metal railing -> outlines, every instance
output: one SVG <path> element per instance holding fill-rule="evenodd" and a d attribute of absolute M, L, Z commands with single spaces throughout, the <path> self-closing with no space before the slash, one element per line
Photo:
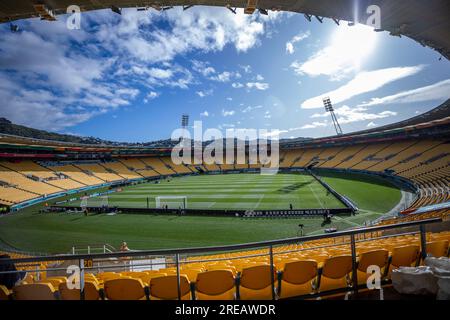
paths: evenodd
<path fill-rule="evenodd" d="M 407 222 L 389 225 L 368 227 L 337 232 L 329 234 L 313 235 L 282 239 L 241 244 L 209 247 L 199 247 L 176 249 L 148 250 L 139 250 L 122 252 L 106 253 L 82 254 L 66 254 L 60 255 L 20 258 L 0 259 L 0 265 L 11 264 L 38 263 L 56 261 L 78 261 L 78 265 L 80 269 L 80 299 L 84 299 L 84 272 L 87 270 L 97 269 L 97 267 L 85 267 L 85 261 L 88 260 L 98 259 L 102 261 L 109 261 L 113 258 L 138 258 L 155 256 L 159 257 L 166 256 L 170 256 L 174 257 L 174 262 L 168 263 L 176 266 L 177 285 L 178 299 L 181 299 L 180 278 L 181 274 L 180 269 L 181 265 L 189 263 L 226 260 L 241 259 L 248 257 L 264 256 L 268 256 L 270 263 L 272 290 L 272 298 L 276 299 L 275 282 L 275 276 L 274 255 L 284 253 L 282 252 L 274 252 L 274 247 L 282 245 L 296 244 L 309 241 L 341 238 L 345 239 L 349 238 L 349 241 L 336 242 L 322 247 L 328 247 L 350 245 L 352 261 L 352 287 L 344 290 L 336 290 L 336 292 L 344 292 L 353 291 L 355 295 L 358 293 L 357 268 L 357 259 L 356 244 L 376 239 L 384 239 L 397 236 L 404 234 L 420 234 L 420 250 L 422 259 L 426 258 L 426 225 L 442 222 L 441 218 L 426 219 L 428 220 Z M 191 260 L 182 260 L 181 256 L 217 253 L 240 251 L 248 249 L 261 249 L 263 248 L 268 249 L 267 253 L 262 253 L 243 255 L 234 257 Z M 419 230 L 415 232 L 407 231 L 403 233 L 366 239 L 358 240 L 356 235 L 365 234 L 375 234 L 381 231 L 404 228 L 409 228 L 411 227 L 419 227 Z M 67 270 L 65 268 L 49 268 L 43 271 Z M 316 248 L 316 247 L 294 250 L 298 252 Z M 103 267 L 104 269 L 121 267 L 116 265 Z M 21 272 L 20 271 L 7 271 L 2 273 Z M 153 266 L 152 262 L 144 265 Z M 283 252 L 291 252 L 287 250 Z M 28 270 L 32 272 L 35 270 Z"/>

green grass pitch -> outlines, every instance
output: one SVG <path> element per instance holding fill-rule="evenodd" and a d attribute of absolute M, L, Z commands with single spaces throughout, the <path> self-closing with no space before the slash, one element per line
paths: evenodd
<path fill-rule="evenodd" d="M 154 183 L 141 184 L 124 188 L 123 191 L 109 195 L 108 202 L 110 206 L 143 208 L 147 206 L 147 197 L 149 201 L 149 208 L 156 208 L 155 197 L 160 196 L 187 196 L 187 209 L 252 209 L 256 210 L 273 209 L 287 210 L 292 203 L 294 209 L 319 208 L 344 208 L 344 205 L 331 194 L 327 195 L 326 189 L 311 176 L 300 174 L 280 174 L 268 176 L 262 176 L 258 174 L 223 174 L 218 175 L 188 176 L 165 180 L 158 184 Z M 100 206 L 103 200 L 99 197 L 89 199 L 88 206 Z M 181 204 L 180 200 L 167 200 L 167 201 Z M 71 203 L 71 205 L 80 205 L 80 201 Z"/>
<path fill-rule="evenodd" d="M 221 245 L 274 239 L 297 236 L 298 224 L 303 222 L 305 234 L 315 234 L 323 232 L 322 218 L 260 219 L 248 219 L 231 217 L 178 216 L 121 214 L 110 216 L 101 214 L 86 217 L 80 214 L 54 213 L 42 214 L 38 212 L 42 205 L 35 205 L 16 213 L 0 217 L 0 246 L 33 252 L 54 253 L 67 253 L 73 245 L 82 246 L 107 243 L 117 247 L 121 241 L 127 241 L 131 249 L 149 249 Z M 186 195 L 188 199 L 188 207 L 209 208 L 266 208 L 287 209 L 291 202 L 295 208 L 306 208 L 337 207 L 341 206 L 340 202 L 331 195 L 327 195 L 323 187 L 309 176 L 296 174 L 281 174 L 274 176 L 263 176 L 256 174 L 226 174 L 174 178 L 169 182 L 141 184 L 125 188 L 122 192 L 109 196 L 109 204 L 141 207 L 146 206 L 146 197 L 154 197 L 160 195 Z M 375 219 L 395 206 L 400 200 L 401 194 L 399 189 L 380 180 L 352 175 L 333 174 L 323 178 L 337 191 L 347 196 L 359 206 L 360 212 L 354 216 L 341 216 L 333 218 L 332 224 L 325 227 L 335 226 L 340 230 L 360 225 L 366 221 Z"/>

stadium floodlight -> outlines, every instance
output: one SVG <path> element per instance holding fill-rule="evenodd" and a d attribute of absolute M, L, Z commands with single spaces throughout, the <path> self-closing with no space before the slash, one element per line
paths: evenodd
<path fill-rule="evenodd" d="M 195 5 L 186 5 L 188 6 L 183 6 L 183 11 L 185 11 L 193 7 Z"/>
<path fill-rule="evenodd" d="M 334 112 L 334 109 L 332 105 L 331 100 L 329 97 L 325 97 L 322 99 L 326 112 L 330 113 L 332 118 L 333 124 L 335 128 L 337 135 L 342 135 L 343 133 L 341 128 L 339 124 L 336 116 Z"/>
<path fill-rule="evenodd" d="M 112 4 L 111 9 L 113 12 L 118 14 L 121 15 L 121 9 L 118 7 L 114 5 L 113 6 Z"/>
<path fill-rule="evenodd" d="M 260 14 L 264 15 L 268 15 L 268 11 L 265 9 L 263 9 L 259 8 L 258 10 Z"/>
<path fill-rule="evenodd" d="M 184 114 L 182 115 L 181 124 L 182 128 L 184 128 L 184 129 L 188 127 L 189 121 L 189 116 L 188 114 Z"/>
<path fill-rule="evenodd" d="M 308 14 L 304 14 L 304 17 L 310 22 L 311 22 L 312 16 L 313 15 Z"/>
<path fill-rule="evenodd" d="M 325 18 L 315 15 L 313 16 L 321 23 L 323 23 L 323 19 Z"/>

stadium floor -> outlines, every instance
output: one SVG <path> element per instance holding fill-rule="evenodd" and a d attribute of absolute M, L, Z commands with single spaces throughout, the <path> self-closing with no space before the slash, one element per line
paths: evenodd
<path fill-rule="evenodd" d="M 117 248 L 122 241 L 126 241 L 131 249 L 154 249 L 222 245 L 294 237 L 298 235 L 298 224 L 304 224 L 304 234 L 316 234 L 323 233 L 325 228 L 335 227 L 339 230 L 361 225 L 368 221 L 376 219 L 400 202 L 401 194 L 399 189 L 382 181 L 347 174 L 343 175 L 335 174 L 323 178 L 337 191 L 349 197 L 361 209 L 356 216 L 343 215 L 333 218 L 331 224 L 323 225 L 323 217 L 277 219 L 197 216 L 182 216 L 119 214 L 115 215 L 99 214 L 85 216 L 80 213 L 38 213 L 44 204 L 33 205 L 18 212 L 0 217 L 0 247 L 38 253 L 68 253 L 73 245 L 85 248 L 89 245 L 100 244 L 109 244 Z M 159 184 L 145 184 L 137 185 L 130 189 L 126 188 L 124 192 L 135 191 L 142 187 L 164 187 L 180 190 L 182 182 L 188 184 L 197 179 L 212 178 L 218 184 L 226 179 L 234 179 L 235 175 L 225 175 L 186 177 Z M 277 182 L 283 186 L 307 181 L 312 177 L 306 176 L 294 177 L 294 182 L 287 183 L 294 175 L 286 177 L 280 176 L 271 180 L 286 179 L 286 183 Z M 251 184 L 245 174 L 237 177 L 241 181 L 244 192 Z M 83 195 L 85 193 L 78 193 L 59 198 L 61 200 Z M 309 192 L 312 203 L 318 203 L 314 196 Z M 89 190 L 90 194 L 107 189 Z M 218 192 L 208 187 L 207 189 L 213 194 Z M 269 179 L 258 187 L 265 187 Z M 279 190 L 280 186 L 269 190 Z M 302 189 L 309 191 L 308 185 Z"/>
<path fill-rule="evenodd" d="M 271 176 L 267 176 L 256 174 L 225 174 L 219 175 L 189 176 L 173 178 L 157 183 L 147 183 L 126 187 L 122 191 L 108 196 L 108 202 L 109 206 L 145 208 L 149 198 L 149 208 L 156 208 L 155 198 L 159 196 L 187 196 L 187 209 L 246 209 L 262 210 L 266 209 L 279 210 L 289 209 L 292 203 L 293 209 L 338 208 L 346 207 L 311 176 L 302 174 L 279 174 Z M 167 199 L 165 203 L 171 208 L 179 208 L 182 203 L 182 199 Z M 100 206 L 105 199 L 101 197 L 88 199 L 88 206 Z M 72 205 L 79 205 L 80 201 L 70 203 Z"/>

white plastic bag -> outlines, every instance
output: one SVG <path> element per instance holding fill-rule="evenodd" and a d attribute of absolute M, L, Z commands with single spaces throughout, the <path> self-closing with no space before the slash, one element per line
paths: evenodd
<path fill-rule="evenodd" d="M 422 295 L 431 294 L 435 295 L 438 291 L 437 277 L 435 277 L 433 273 L 431 268 L 427 266 L 421 266 L 419 267 L 401 267 L 392 271 L 392 283 L 394 287 L 399 293 L 404 294 L 411 294 Z"/>
<path fill-rule="evenodd" d="M 437 296 L 437 300 L 450 300 L 450 259 L 445 257 L 438 258 L 430 257 L 425 258 L 425 264 L 430 267 L 433 273 L 437 280 L 438 289 Z"/>

